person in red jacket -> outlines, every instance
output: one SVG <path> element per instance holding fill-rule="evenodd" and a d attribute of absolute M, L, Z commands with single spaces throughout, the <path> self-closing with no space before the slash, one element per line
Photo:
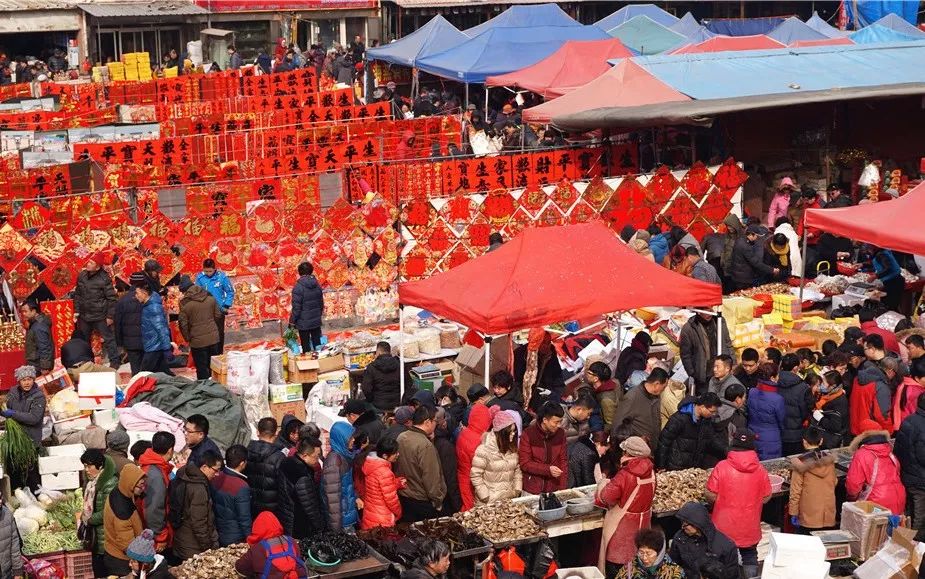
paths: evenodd
<path fill-rule="evenodd" d="M 758 576 L 757 546 L 761 539 L 761 514 L 763 505 L 772 495 L 769 475 L 759 461 L 755 448 L 755 434 L 747 429 L 738 429 L 733 437 L 732 445 L 726 459 L 719 462 L 708 478 L 706 498 L 714 503 L 712 519 L 717 529 L 734 542 L 738 547 L 746 577 Z"/>
<path fill-rule="evenodd" d="M 846 489 L 849 500 L 867 500 L 887 508 L 896 516 L 904 513 L 906 502 L 906 490 L 900 479 L 900 464 L 893 452 L 889 440 L 889 434 L 874 421 L 867 419 L 860 423 L 862 433 L 855 437 L 849 448 L 854 454 L 846 476 Z"/>
<path fill-rule="evenodd" d="M 249 578 L 284 579 L 297 579 L 307 577 L 307 569 L 297 542 L 291 537 L 285 535 L 283 528 L 277 517 L 272 512 L 264 511 L 258 515 L 253 524 L 251 534 L 247 537 L 248 551 L 235 562 L 235 569 L 239 576 Z"/>
<path fill-rule="evenodd" d="M 633 540 L 637 532 L 650 526 L 651 520 L 651 509 L 655 494 L 654 464 L 651 458 L 651 449 L 641 437 L 631 436 L 619 444 L 622 451 L 621 466 L 617 473 L 599 492 L 596 498 L 597 504 L 608 509 L 603 522 L 603 538 L 599 552 L 598 567 L 608 577 L 614 576 L 621 567 L 632 561 L 636 553 Z"/>
<path fill-rule="evenodd" d="M 567 464 L 566 441 L 564 430 L 560 427 L 564 414 L 563 406 L 547 400 L 540 410 L 537 419 L 529 426 L 524 429 L 519 445 L 519 463 L 523 476 L 523 490 L 529 493 L 538 495 L 544 492 L 551 492 L 567 488 Z"/>
<path fill-rule="evenodd" d="M 470 472 L 473 458 L 483 436 L 491 424 L 491 414 L 487 406 L 483 404 L 474 404 L 470 411 L 468 424 L 459 434 L 456 442 L 457 474 L 458 484 L 462 501 L 462 512 L 470 509 L 475 505 L 474 491 L 470 478 Z"/>
<path fill-rule="evenodd" d="M 388 437 L 380 439 L 376 447 L 376 451 L 367 455 L 361 467 L 366 480 L 365 493 L 362 497 L 364 505 L 361 522 L 361 529 L 367 530 L 378 526 L 385 527 L 393 527 L 403 514 L 397 492 L 403 485 L 405 481 L 393 473 L 392 466 L 398 457 L 398 444 L 396 440 Z"/>

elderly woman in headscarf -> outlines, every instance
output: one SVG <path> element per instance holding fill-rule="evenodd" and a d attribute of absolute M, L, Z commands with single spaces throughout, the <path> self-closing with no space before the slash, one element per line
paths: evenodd
<path fill-rule="evenodd" d="M 250 578 L 297 579 L 307 577 L 307 569 L 299 549 L 298 543 L 291 537 L 285 535 L 282 526 L 276 516 L 271 511 L 265 511 L 258 515 L 253 524 L 251 534 L 246 538 L 250 549 L 235 562 L 235 569 L 240 576 Z"/>
<path fill-rule="evenodd" d="M 618 445 L 622 451 L 621 464 L 617 473 L 597 492 L 596 503 L 600 506 L 608 509 L 604 518 L 602 542 L 599 552 L 598 567 L 608 577 L 613 577 L 621 567 L 632 561 L 634 556 L 633 539 L 637 532 L 650 526 L 652 505 L 655 494 L 655 483 L 654 464 L 651 457 L 651 449 L 641 437 L 631 436 Z"/>

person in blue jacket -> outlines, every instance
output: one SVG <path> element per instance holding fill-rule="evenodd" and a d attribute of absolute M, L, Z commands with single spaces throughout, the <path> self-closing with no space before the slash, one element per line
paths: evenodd
<path fill-rule="evenodd" d="M 905 286 L 905 282 L 899 265 L 892 251 L 886 249 L 878 248 L 873 252 L 872 263 L 877 278 L 882 282 L 886 295 L 881 303 L 891 311 L 897 311 Z"/>
<path fill-rule="evenodd" d="M 247 460 L 248 449 L 241 445 L 231 445 L 225 453 L 225 466 L 210 482 L 213 492 L 213 500 L 215 515 L 215 523 L 220 545 L 225 546 L 244 542 L 250 533 L 252 520 L 251 515 L 251 493 L 247 478 L 243 474 Z"/>
<path fill-rule="evenodd" d="M 216 264 L 212 258 L 203 260 L 202 271 L 196 276 L 195 283 L 212 295 L 218 304 L 221 314 L 221 319 L 216 320 L 219 333 L 219 341 L 217 347 L 219 353 L 224 352 L 225 330 L 225 317 L 234 302 L 235 290 L 228 277 L 225 273 L 216 269 Z"/>
<path fill-rule="evenodd" d="M 357 498 L 353 478 L 353 460 L 357 453 L 353 446 L 354 427 L 347 422 L 337 422 L 332 427 L 330 433 L 331 452 L 324 460 L 322 475 L 322 496 L 327 508 L 328 528 L 337 531 L 348 529 L 356 526 L 359 521 L 359 509 L 362 504 Z"/>
<path fill-rule="evenodd" d="M 306 261 L 298 265 L 299 278 L 292 291 L 290 326 L 298 330 L 303 351 L 309 352 L 320 347 L 322 334 L 321 329 L 324 306 L 323 292 L 317 280 L 313 274 L 313 266 Z"/>
<path fill-rule="evenodd" d="M 782 457 L 782 432 L 784 428 L 786 417 L 786 403 L 784 397 L 778 392 L 779 368 L 778 364 L 771 362 L 764 362 L 759 369 L 760 377 L 758 381 L 758 386 L 749 392 L 747 404 L 748 412 L 748 429 L 753 431 L 757 436 L 755 444 L 760 460 Z"/>
<path fill-rule="evenodd" d="M 141 321 L 142 344 L 144 352 L 141 364 L 141 371 L 160 372 L 173 375 L 167 365 L 166 354 L 172 350 L 171 337 L 161 295 L 152 292 L 149 286 L 145 283 L 141 283 L 135 286 L 136 299 L 142 304 Z"/>

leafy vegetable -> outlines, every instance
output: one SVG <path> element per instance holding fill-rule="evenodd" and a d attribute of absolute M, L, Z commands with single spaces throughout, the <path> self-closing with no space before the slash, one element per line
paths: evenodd
<path fill-rule="evenodd" d="M 47 531 L 37 532 L 23 536 L 23 552 L 26 556 L 59 551 L 74 551 L 83 549 L 81 543 L 78 539 L 75 532 L 72 530 L 55 532 Z"/>
<path fill-rule="evenodd" d="M 26 473 L 37 461 L 38 456 L 36 446 L 20 424 L 14 420 L 8 419 L 5 423 L 5 433 L 0 438 L 0 458 L 11 470 Z"/>

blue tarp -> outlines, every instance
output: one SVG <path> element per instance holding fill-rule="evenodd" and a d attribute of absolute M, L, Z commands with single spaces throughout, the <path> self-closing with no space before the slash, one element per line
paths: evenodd
<path fill-rule="evenodd" d="M 415 65 L 421 70 L 435 75 L 465 83 L 483 83 L 488 76 L 505 74 L 534 64 L 558 50 L 566 40 L 599 40 L 609 38 L 607 34 L 596 26 L 580 26 L 574 27 L 538 26 L 527 28 L 501 28 L 491 29 L 455 47 L 441 53 L 418 59 Z"/>
<path fill-rule="evenodd" d="M 790 17 L 766 35 L 786 45 L 799 41 L 824 40 L 829 37 L 813 29 L 796 17 Z"/>
<path fill-rule="evenodd" d="M 469 39 L 467 35 L 459 31 L 441 15 L 437 15 L 423 26 L 412 33 L 394 42 L 378 47 L 366 49 L 367 60 L 379 60 L 404 66 L 412 67 L 418 58 L 445 51 L 462 43 Z"/>
<path fill-rule="evenodd" d="M 857 44 L 892 43 L 900 42 L 919 41 L 924 39 L 919 36 L 913 36 L 905 34 L 877 24 L 873 24 L 851 34 L 847 37 Z"/>
<path fill-rule="evenodd" d="M 842 46 L 802 48 L 785 50 L 755 51 L 638 57 L 633 60 L 661 81 L 694 99 L 716 99 L 778 94 L 795 94 L 799 92 L 879 86 L 883 84 L 887 73 L 890 84 L 925 83 L 925 43 L 914 42 L 884 46 Z"/>
<path fill-rule="evenodd" d="M 702 22 L 713 34 L 733 36 L 765 35 L 783 22 L 786 17 L 753 18 L 729 19 L 717 19 L 705 20 Z"/>
<path fill-rule="evenodd" d="M 844 3 L 850 28 L 860 29 L 874 23 L 889 14 L 896 14 L 908 23 L 915 24 L 917 20 L 917 14 L 919 2 L 908 0 L 852 0 Z M 857 6 L 857 14 L 853 11 Z"/>
<path fill-rule="evenodd" d="M 605 17 L 594 24 L 604 30 L 610 30 L 638 16 L 646 16 L 652 20 L 666 27 L 670 27 L 680 22 L 678 18 L 653 4 L 630 4 Z"/>
<path fill-rule="evenodd" d="M 839 38 L 847 35 L 847 33 L 829 24 L 819 16 L 817 12 L 814 11 L 811 17 L 806 21 L 806 25 L 829 38 Z"/>
<path fill-rule="evenodd" d="M 916 26 L 908 22 L 895 14 L 890 13 L 884 16 L 875 22 L 873 24 L 882 26 L 909 36 L 916 36 L 925 37 L 925 32 L 924 32 Z"/>
<path fill-rule="evenodd" d="M 474 37 L 488 30 L 496 28 L 525 28 L 541 26 L 572 27 L 578 27 L 583 26 L 573 19 L 556 4 L 551 3 L 547 4 L 527 5 L 516 5 L 511 7 L 495 17 L 481 24 L 463 31 L 470 37 Z"/>
<path fill-rule="evenodd" d="M 698 43 L 715 35 L 708 30 L 697 21 L 689 11 L 675 24 L 669 27 L 670 30 L 687 38 L 689 42 Z"/>
<path fill-rule="evenodd" d="M 687 38 L 659 24 L 646 16 L 637 16 L 622 24 L 607 31 L 610 36 L 620 39 L 624 45 L 640 54 L 647 55 L 657 54 L 680 46 L 690 42 Z"/>

